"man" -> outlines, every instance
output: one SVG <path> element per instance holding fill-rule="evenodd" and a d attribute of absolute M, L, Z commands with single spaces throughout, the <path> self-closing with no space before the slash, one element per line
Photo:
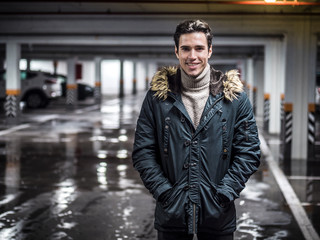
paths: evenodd
<path fill-rule="evenodd" d="M 228 240 L 233 238 L 233 233 L 236 228 L 236 215 L 234 201 L 243 189 L 248 178 L 258 169 L 260 156 L 259 142 L 256 124 L 250 103 L 245 93 L 237 72 L 233 70 L 225 74 L 211 68 L 208 61 L 212 53 L 212 33 L 208 24 L 200 20 L 188 20 L 179 24 L 174 35 L 175 45 L 175 52 L 180 64 L 179 68 L 164 68 L 155 74 L 151 83 L 151 88 L 146 95 L 137 124 L 133 154 L 133 163 L 146 187 L 156 200 L 155 219 L 155 227 L 158 231 L 158 240 L 198 239 L 202 240 L 209 239 Z"/>

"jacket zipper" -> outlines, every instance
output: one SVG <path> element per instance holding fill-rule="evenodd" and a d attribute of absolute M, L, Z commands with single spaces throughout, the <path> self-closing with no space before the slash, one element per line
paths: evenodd
<path fill-rule="evenodd" d="M 196 206 L 197 205 L 193 204 L 193 236 L 194 234 L 193 240 L 196 240 L 197 239 L 196 228 Z"/>
<path fill-rule="evenodd" d="M 197 239 L 196 228 L 196 206 L 197 205 L 193 204 L 193 240 L 197 240 L 198 238 Z M 218 101 L 221 101 L 219 100 L 223 99 L 223 95 L 222 97 L 218 98 L 208 109 L 204 115 L 204 116 L 208 114 L 207 113 L 212 109 L 212 107 L 216 105 Z"/>
<path fill-rule="evenodd" d="M 194 202 L 193 207 L 193 236 L 192 240 L 198 240 L 198 237 L 196 231 L 196 205 Z"/>
<path fill-rule="evenodd" d="M 195 217 L 196 212 L 195 205 L 195 204 L 193 204 L 193 230 L 194 234 L 196 234 L 195 229 L 195 220 L 196 222 Z"/>

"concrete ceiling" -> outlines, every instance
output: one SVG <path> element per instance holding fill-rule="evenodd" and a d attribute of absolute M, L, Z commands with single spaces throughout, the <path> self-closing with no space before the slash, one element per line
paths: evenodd
<path fill-rule="evenodd" d="M 237 0 L 233 1 L 227 0 L 207 0 L 201 1 L 189 0 L 165 0 L 161 1 L 157 0 L 112 0 L 74 1 L 68 0 L 62 1 L 52 0 L 14 1 L 0 2 L 0 14 L 61 14 L 91 14 L 116 15 L 135 14 L 139 15 L 144 14 L 150 14 L 154 15 L 161 14 L 171 15 L 184 14 L 218 14 L 235 13 L 250 14 L 261 13 L 266 14 L 270 13 L 289 14 L 316 14 L 320 12 L 320 4 L 319 0 L 278 0 L 272 4 L 265 3 L 264 0 L 251 0 L 247 1 Z"/>
<path fill-rule="evenodd" d="M 278 15 L 285 16 L 316 16 L 320 14 L 320 0 L 290 1 L 277 1 L 276 5 L 267 4 L 263 1 L 235 1 L 221 0 L 215 1 L 211 0 L 203 1 L 182 1 L 178 0 L 170 1 L 142 0 L 138 1 L 124 0 L 109 1 L 105 0 L 81 1 L 72 1 L 68 0 L 62 1 L 49 0 L 41 1 L 14 1 L 0 2 L 0 37 L 4 38 L 11 37 L 15 39 L 22 39 L 26 41 L 21 43 L 21 57 L 26 58 L 60 59 L 76 55 L 81 58 L 86 59 L 98 55 L 108 58 L 175 58 L 172 37 L 175 26 L 156 28 L 147 22 L 157 17 L 158 25 L 161 25 L 161 18 L 175 18 L 191 16 L 222 16 L 245 15 L 256 16 L 260 18 L 264 15 L 270 17 Z M 264 53 L 262 44 L 241 45 L 223 44 L 223 35 L 217 35 L 218 43 L 214 43 L 214 55 L 216 59 L 238 59 L 250 57 L 262 57 Z M 5 44 L 0 44 L 0 55 L 5 56 Z M 128 18 L 137 18 L 137 24 L 132 23 L 128 25 Z M 92 23 L 93 19 L 107 18 L 109 20 Z M 96 38 L 102 39 L 99 44 Z M 86 38 L 94 37 L 94 41 Z M 148 39 L 154 37 L 156 41 Z M 107 38 L 104 42 L 103 37 Z"/>

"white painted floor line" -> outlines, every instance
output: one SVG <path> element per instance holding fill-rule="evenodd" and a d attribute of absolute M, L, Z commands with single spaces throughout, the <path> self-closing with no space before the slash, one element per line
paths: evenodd
<path fill-rule="evenodd" d="M 28 128 L 32 125 L 30 124 L 21 124 L 23 125 L 19 125 L 6 130 L 0 131 L 0 136 L 6 135 L 14 132 L 17 131 Z"/>
<path fill-rule="evenodd" d="M 73 111 L 77 114 L 80 114 L 86 112 L 88 112 L 94 110 L 99 109 L 100 106 L 98 105 L 95 105 L 87 107 L 77 110 Z"/>
<path fill-rule="evenodd" d="M 42 123 L 48 121 L 53 120 L 59 117 L 59 115 L 57 114 L 52 114 L 48 115 L 41 116 L 43 115 L 41 115 L 33 117 L 33 121 Z"/>
<path fill-rule="evenodd" d="M 314 181 L 318 181 L 320 180 L 320 176 L 288 176 L 288 179 L 293 180 L 307 180 Z"/>
<path fill-rule="evenodd" d="M 276 162 L 262 134 L 260 134 L 261 150 L 268 164 L 270 169 L 278 184 L 296 220 L 306 240 L 320 240 L 318 233 L 316 232 L 307 215 L 300 201 L 296 195 L 293 189 L 285 175 Z"/>
<path fill-rule="evenodd" d="M 320 208 L 320 202 L 316 203 L 302 202 L 302 206 L 307 206 L 305 207 L 312 206 L 317 206 L 318 207 L 319 206 Z"/>

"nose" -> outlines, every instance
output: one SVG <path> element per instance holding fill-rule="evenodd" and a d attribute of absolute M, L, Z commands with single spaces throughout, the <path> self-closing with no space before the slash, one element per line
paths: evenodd
<path fill-rule="evenodd" d="M 196 53 L 194 49 L 191 49 L 189 53 L 189 56 L 187 56 L 191 59 L 195 59 L 196 57 Z"/>

